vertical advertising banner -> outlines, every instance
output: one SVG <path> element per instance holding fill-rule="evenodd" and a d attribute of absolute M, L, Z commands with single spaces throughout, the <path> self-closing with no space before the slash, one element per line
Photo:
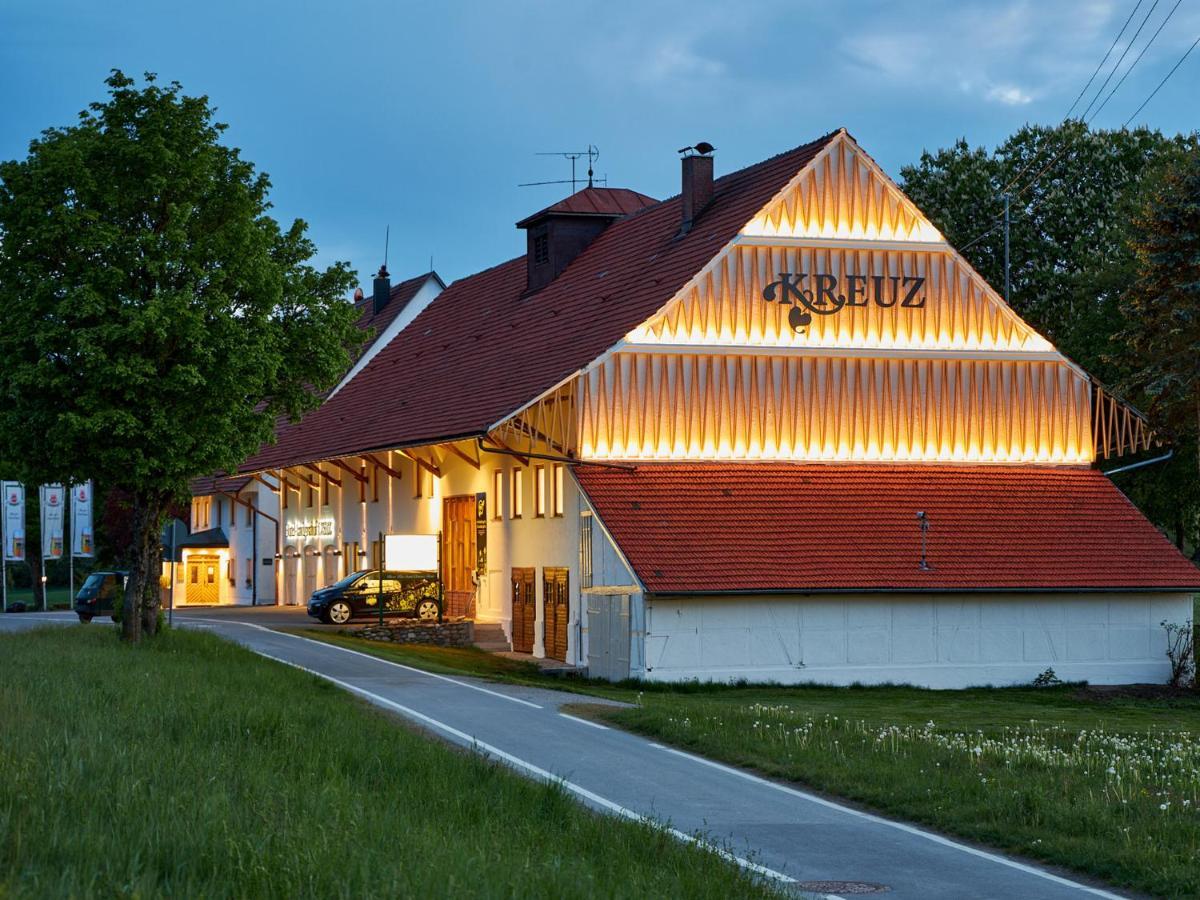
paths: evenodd
<path fill-rule="evenodd" d="M 66 493 L 61 483 L 40 486 L 40 513 L 42 552 L 42 559 L 61 559 L 64 552 L 64 526 Z"/>
<path fill-rule="evenodd" d="M 4 498 L 4 558 L 8 561 L 25 561 L 25 504 L 24 487 L 18 482 L 6 480 L 3 484 Z"/>
<path fill-rule="evenodd" d="M 90 480 L 81 484 L 72 485 L 71 492 L 72 555 L 82 557 L 94 557 L 92 494 L 92 484 Z"/>

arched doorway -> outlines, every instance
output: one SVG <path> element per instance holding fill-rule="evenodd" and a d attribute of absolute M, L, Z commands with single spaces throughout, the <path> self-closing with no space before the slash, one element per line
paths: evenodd
<path fill-rule="evenodd" d="M 304 579 L 302 596 L 298 599 L 298 603 L 306 603 L 316 589 L 317 573 L 319 558 L 319 551 L 314 547 L 306 547 L 303 552 L 303 573 Z"/>
<path fill-rule="evenodd" d="M 283 550 L 284 564 L 284 604 L 297 605 L 297 562 L 299 558 L 299 551 L 295 546 L 289 545 Z"/>

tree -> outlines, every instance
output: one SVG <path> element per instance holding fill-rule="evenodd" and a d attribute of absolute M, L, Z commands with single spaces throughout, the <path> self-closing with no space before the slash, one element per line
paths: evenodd
<path fill-rule="evenodd" d="M 1136 278 L 1127 296 L 1127 327 L 1122 334 L 1135 364 L 1131 382 L 1149 398 L 1151 415 L 1173 438 L 1195 444 L 1200 433 L 1200 149 L 1172 157 L 1146 194 L 1144 204 L 1132 221 L 1130 244 L 1136 260 Z M 1191 473 L 1193 480 L 1200 473 L 1194 467 Z"/>
<path fill-rule="evenodd" d="M 124 631 L 130 641 L 155 632 L 159 602 L 160 530 L 167 506 L 186 495 L 189 478 L 219 470 L 233 470 L 271 436 L 277 416 L 296 418 L 319 403 L 320 391 L 335 383 L 361 340 L 345 293 L 355 278 L 344 262 L 319 271 L 310 262 L 316 250 L 299 219 L 284 231 L 268 213 L 269 179 L 219 140 L 226 126 L 215 122 L 207 97 L 187 97 L 177 82 L 163 88 L 150 73 L 142 86 L 115 70 L 107 80 L 108 97 L 83 112 L 74 126 L 50 129 L 31 142 L 27 159 L 0 163 L 0 459 L 27 484 L 88 479 L 123 492 L 131 506 L 130 575 L 125 602 Z"/>

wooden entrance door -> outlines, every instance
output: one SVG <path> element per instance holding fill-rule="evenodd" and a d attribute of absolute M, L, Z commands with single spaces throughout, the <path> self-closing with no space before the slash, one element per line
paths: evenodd
<path fill-rule="evenodd" d="M 186 591 L 185 602 L 189 604 L 214 605 L 219 602 L 220 559 L 215 555 L 188 555 L 187 560 Z"/>
<path fill-rule="evenodd" d="M 567 649 L 567 631 L 569 616 L 568 568 L 543 568 L 544 645 L 546 657 L 566 661 Z"/>
<path fill-rule="evenodd" d="M 512 568 L 511 573 L 512 595 L 512 643 L 514 652 L 532 653 L 533 649 L 536 613 L 535 572 L 534 568 Z"/>
<path fill-rule="evenodd" d="M 445 498 L 443 502 L 443 525 L 442 570 L 445 614 L 457 616 L 473 616 L 475 611 L 476 589 L 473 579 L 476 563 L 476 498 L 472 495 Z"/>

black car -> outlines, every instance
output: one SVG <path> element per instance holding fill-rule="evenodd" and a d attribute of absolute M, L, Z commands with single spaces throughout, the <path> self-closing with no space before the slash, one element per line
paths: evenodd
<path fill-rule="evenodd" d="M 357 616 L 378 615 L 381 599 L 385 615 L 408 616 L 427 621 L 439 619 L 441 613 L 437 579 L 425 573 L 417 574 L 385 570 L 382 574 L 382 588 L 378 569 L 351 573 L 330 586 L 315 591 L 307 604 L 308 615 L 330 624 L 342 624 Z"/>
<path fill-rule="evenodd" d="M 81 622 L 90 622 L 95 615 L 107 614 L 111 617 L 114 612 L 114 598 L 123 593 L 129 574 L 123 571 L 94 571 L 88 576 L 75 597 L 74 608 Z"/>

